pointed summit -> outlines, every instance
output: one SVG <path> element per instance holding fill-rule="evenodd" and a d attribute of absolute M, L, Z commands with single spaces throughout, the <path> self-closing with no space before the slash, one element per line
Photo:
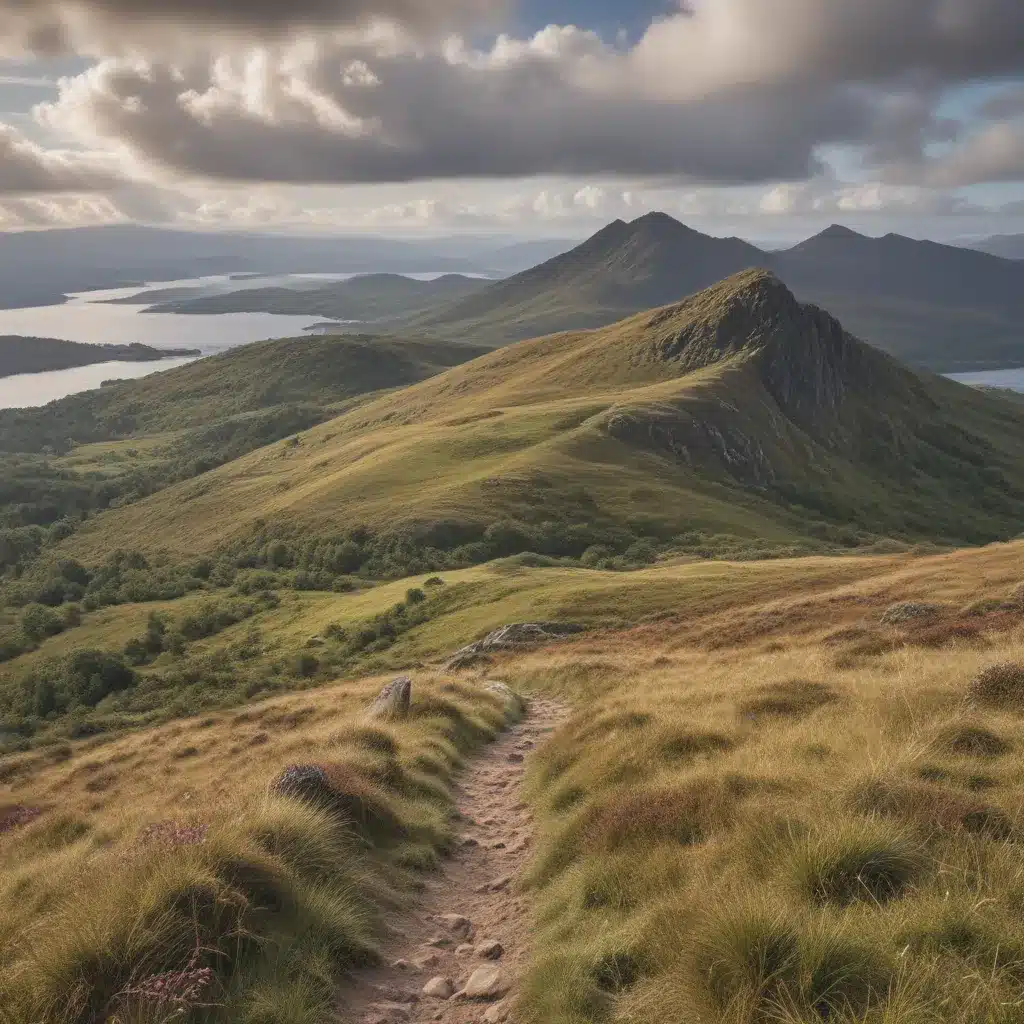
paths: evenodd
<path fill-rule="evenodd" d="M 637 312 L 678 301 L 733 274 L 766 262 L 766 254 L 740 239 L 712 237 L 693 230 L 664 212 L 651 212 L 627 224 L 616 220 L 574 249 L 532 269 L 486 287 L 469 298 L 436 311 L 409 325 L 433 332 L 460 333 L 495 345 L 563 330 L 587 329 L 611 323 Z"/>
<path fill-rule="evenodd" d="M 844 225 L 834 223 L 814 237 L 823 240 L 847 240 L 862 239 L 867 237 Z"/>

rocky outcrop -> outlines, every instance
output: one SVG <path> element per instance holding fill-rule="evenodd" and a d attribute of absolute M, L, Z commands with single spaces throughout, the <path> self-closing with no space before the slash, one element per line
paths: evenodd
<path fill-rule="evenodd" d="M 458 650 L 445 666 L 450 670 L 465 668 L 488 661 L 491 654 L 523 649 L 553 642 L 584 631 L 584 627 L 576 624 L 551 622 L 509 624 L 494 631 L 482 639 Z"/>
<path fill-rule="evenodd" d="M 411 703 L 412 680 L 408 677 L 399 677 L 385 686 L 368 710 L 366 717 L 372 720 L 401 718 L 408 714 Z"/>

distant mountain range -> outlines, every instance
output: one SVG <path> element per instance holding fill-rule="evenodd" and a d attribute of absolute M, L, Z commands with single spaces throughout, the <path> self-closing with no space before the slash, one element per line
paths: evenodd
<path fill-rule="evenodd" d="M 716 238 L 696 232 L 667 215 L 654 212 L 628 224 L 617 220 L 577 247 L 538 266 L 495 283 L 466 298 L 402 323 L 403 332 L 424 331 L 496 346 L 552 332 L 593 328 L 648 307 L 678 300 L 729 275 L 755 266 L 772 270 L 803 300 L 829 309 L 855 334 L 909 363 L 943 373 L 1024 365 L 1024 264 L 972 250 L 893 235 L 873 239 L 837 225 L 788 250 L 766 252 L 736 238 Z"/>
<path fill-rule="evenodd" d="M 0 254 L 0 309 L 62 303 L 68 293 L 198 277 L 206 275 L 251 272 L 264 274 L 287 273 L 508 273 L 518 271 L 560 250 L 567 244 L 556 240 L 513 245 L 499 239 L 454 236 L 416 240 L 361 236 L 313 236 L 176 230 L 132 225 L 3 233 Z"/>

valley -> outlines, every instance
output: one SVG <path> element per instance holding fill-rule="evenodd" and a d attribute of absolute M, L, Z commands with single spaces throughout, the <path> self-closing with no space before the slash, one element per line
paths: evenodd
<path fill-rule="evenodd" d="M 186 1021 L 205 1024 L 467 1024 L 931 1022 L 1008 1023 L 1019 995 L 1024 943 L 1017 904 L 1024 696 L 1024 401 L 995 389 L 966 387 L 874 347 L 776 271 L 746 267 L 747 243 L 719 239 L 704 262 L 678 255 L 704 238 L 659 217 L 611 227 L 556 267 L 566 290 L 550 292 L 551 266 L 471 289 L 450 307 L 473 311 L 474 330 L 427 330 L 424 313 L 397 319 L 409 333 L 307 335 L 241 345 L 175 369 L 0 415 L 0 1005 L 11 1024 Z M 375 303 L 424 290 L 391 280 L 325 289 Z M 518 330 L 562 316 L 561 330 L 495 348 L 511 309 Z M 848 251 L 869 244 L 832 231 L 813 244 Z M 849 273 L 851 310 L 879 284 Z M 907 273 L 894 303 L 921 302 Z M 961 357 L 927 356 L 977 366 L 999 347 Z M 960 322 L 928 299 L 926 316 Z M 950 310 L 968 301 L 947 283 Z"/>

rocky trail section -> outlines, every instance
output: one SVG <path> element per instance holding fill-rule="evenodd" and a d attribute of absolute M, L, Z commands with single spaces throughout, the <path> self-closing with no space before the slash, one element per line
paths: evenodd
<path fill-rule="evenodd" d="M 409 916 L 394 924 L 382 964 L 347 979 L 337 1007 L 339 1023 L 346 1024 L 482 1024 L 497 1024 L 510 1019 L 510 1008 L 529 953 L 530 911 L 528 900 L 515 891 L 515 879 L 526 862 L 533 844 L 533 822 L 521 792 L 526 760 L 531 750 L 565 717 L 566 709 L 555 701 L 531 699 L 525 717 L 468 764 L 455 789 L 458 826 L 454 852 L 438 875 L 430 877 Z"/>

